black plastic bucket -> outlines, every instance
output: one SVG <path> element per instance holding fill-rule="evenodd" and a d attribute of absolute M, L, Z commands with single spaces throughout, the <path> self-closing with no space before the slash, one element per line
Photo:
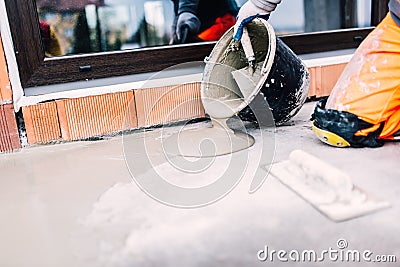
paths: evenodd
<path fill-rule="evenodd" d="M 276 52 L 273 64 L 266 81 L 262 87 L 260 92 L 268 103 L 272 112 L 276 125 L 282 125 L 298 113 L 308 96 L 310 75 L 307 68 L 298 56 L 281 40 L 277 38 Z M 248 106 L 238 114 L 241 119 L 248 121 L 256 121 L 255 116 L 249 106 Z"/>
<path fill-rule="evenodd" d="M 248 62 L 242 46 L 235 50 L 236 45 L 233 39 L 233 28 L 228 31 L 217 43 L 207 60 L 201 89 L 202 99 L 206 112 L 210 113 L 212 105 L 217 105 L 222 108 L 230 101 L 237 104 L 231 106 L 225 116 L 238 114 L 241 119 L 248 121 L 256 121 L 256 117 L 249 106 L 258 94 L 262 94 L 270 107 L 276 125 L 281 125 L 293 117 L 300 110 L 308 95 L 309 85 L 309 73 L 307 68 L 298 56 L 276 36 L 272 27 L 267 21 L 258 18 L 246 25 L 246 26 L 256 60 L 256 71 L 251 76 L 247 70 Z M 238 72 L 247 79 L 240 86 L 233 74 Z"/>

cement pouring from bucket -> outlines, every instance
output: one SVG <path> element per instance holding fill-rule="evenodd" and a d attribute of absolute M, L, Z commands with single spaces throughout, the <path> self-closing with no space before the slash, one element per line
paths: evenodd
<path fill-rule="evenodd" d="M 244 30 L 242 39 L 240 44 L 233 40 L 233 28 L 226 32 L 224 36 L 217 42 L 210 55 L 205 61 L 206 64 L 201 85 L 201 98 L 206 113 L 210 116 L 213 127 L 200 129 L 185 130 L 166 139 L 164 143 L 164 148 L 167 154 L 191 157 L 211 157 L 230 154 L 250 147 L 255 143 L 254 138 L 244 131 L 233 131 L 227 125 L 227 120 L 236 115 L 247 121 L 258 121 L 249 105 L 261 91 L 271 110 L 264 110 L 273 114 L 276 124 L 279 125 L 287 121 L 295 115 L 303 105 L 308 94 L 309 84 L 309 75 L 307 69 L 298 57 L 276 37 L 273 27 L 265 20 L 258 18 L 247 24 Z M 249 58 L 255 58 L 254 65 L 249 65 Z"/>

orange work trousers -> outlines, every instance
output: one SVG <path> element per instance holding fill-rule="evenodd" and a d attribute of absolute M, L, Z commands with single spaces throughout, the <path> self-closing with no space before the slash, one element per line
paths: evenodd
<path fill-rule="evenodd" d="M 366 136 L 370 133 L 375 131 L 384 123 L 383 129 L 378 139 L 394 139 L 393 135 L 400 130 L 400 26 L 394 21 L 389 13 L 381 23 L 369 34 L 356 51 L 353 57 L 343 72 L 327 101 L 326 108 L 352 113 L 367 122 L 374 125 L 367 129 L 361 130 L 354 135 L 358 136 Z"/>

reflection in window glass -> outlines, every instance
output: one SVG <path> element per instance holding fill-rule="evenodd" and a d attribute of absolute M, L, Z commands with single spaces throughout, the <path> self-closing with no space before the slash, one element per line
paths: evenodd
<path fill-rule="evenodd" d="M 277 8 L 271 15 L 269 21 L 274 28 L 277 33 L 281 34 L 300 33 L 305 31 L 305 21 L 304 4 L 304 0 L 283 0 L 281 4 Z"/>
<path fill-rule="evenodd" d="M 95 52 L 110 51 L 152 46 L 165 45 L 169 43 L 171 36 L 171 27 L 173 20 L 173 4 L 171 0 L 148 1 L 144 0 L 68 0 L 37 0 L 39 19 L 49 24 L 54 32 L 60 44 L 63 54 L 75 54 Z"/>
<path fill-rule="evenodd" d="M 173 1 L 169 0 L 36 0 L 40 20 L 48 24 L 51 34 L 42 32 L 42 39 L 46 39 L 45 45 L 49 43 L 48 39 L 56 38 L 62 55 L 133 49 L 143 47 L 165 45 L 170 42 L 172 35 L 171 31 L 174 18 L 174 10 Z M 330 30 L 346 28 L 363 27 L 370 25 L 371 1 L 362 0 L 283 0 L 276 11 L 271 14 L 270 22 L 278 34 L 287 34 Z M 243 5 L 247 0 L 236 0 L 238 6 Z M 55 56 L 55 54 L 45 53 L 49 56 Z"/>
<path fill-rule="evenodd" d="M 371 22 L 371 1 L 363 0 L 283 0 L 277 8 L 271 15 L 269 22 L 274 26 L 275 31 L 279 34 L 301 33 L 332 30 L 348 28 L 357 28 L 370 26 Z"/>

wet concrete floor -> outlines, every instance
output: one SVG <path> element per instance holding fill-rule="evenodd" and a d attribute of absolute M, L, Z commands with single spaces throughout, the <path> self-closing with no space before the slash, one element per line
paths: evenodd
<path fill-rule="evenodd" d="M 258 148 L 249 151 L 249 167 L 236 187 L 219 201 L 200 208 L 184 209 L 164 205 L 145 194 L 133 180 L 132 176 L 148 175 L 149 170 L 141 167 L 147 164 L 140 148 L 144 141 L 144 133 L 135 133 L 124 137 L 118 136 L 107 140 L 38 146 L 24 149 L 20 152 L 0 155 L 0 266 L 214 266 L 292 266 L 278 260 L 262 262 L 257 259 L 257 252 L 267 246 L 271 250 L 314 250 L 318 253 L 331 247 L 338 250 L 337 241 L 344 238 L 352 250 L 371 250 L 374 254 L 397 255 L 397 263 L 372 264 L 371 266 L 398 266 L 400 259 L 400 225 L 398 221 L 400 214 L 400 170 L 398 166 L 400 155 L 400 143 L 387 143 L 384 147 L 375 149 L 336 149 L 323 144 L 312 134 L 309 118 L 315 103 L 307 103 L 302 110 L 292 121 L 292 125 L 277 128 L 273 135 L 275 141 L 269 154 L 274 162 L 285 161 L 292 150 L 301 149 L 339 168 L 349 174 L 357 186 L 392 203 L 391 208 L 345 222 L 336 223 L 329 220 L 270 175 L 259 190 L 252 194 L 248 193 L 254 171 L 258 168 L 252 153 Z M 159 156 L 163 149 L 153 147 L 152 142 L 159 139 L 161 128 L 146 134 L 149 143 L 148 154 L 153 154 L 153 169 L 162 174 L 169 174 L 170 182 L 190 187 L 197 187 L 211 183 L 226 171 L 227 162 L 231 159 L 217 159 L 208 173 L 198 173 L 187 179 L 185 174 L 180 174 Z M 356 263 L 325 259 L 322 265 L 335 266 L 364 266 L 365 262 Z M 320 266 L 322 263 L 304 262 L 294 266 Z M 260 137 L 255 130 L 256 147 Z"/>

